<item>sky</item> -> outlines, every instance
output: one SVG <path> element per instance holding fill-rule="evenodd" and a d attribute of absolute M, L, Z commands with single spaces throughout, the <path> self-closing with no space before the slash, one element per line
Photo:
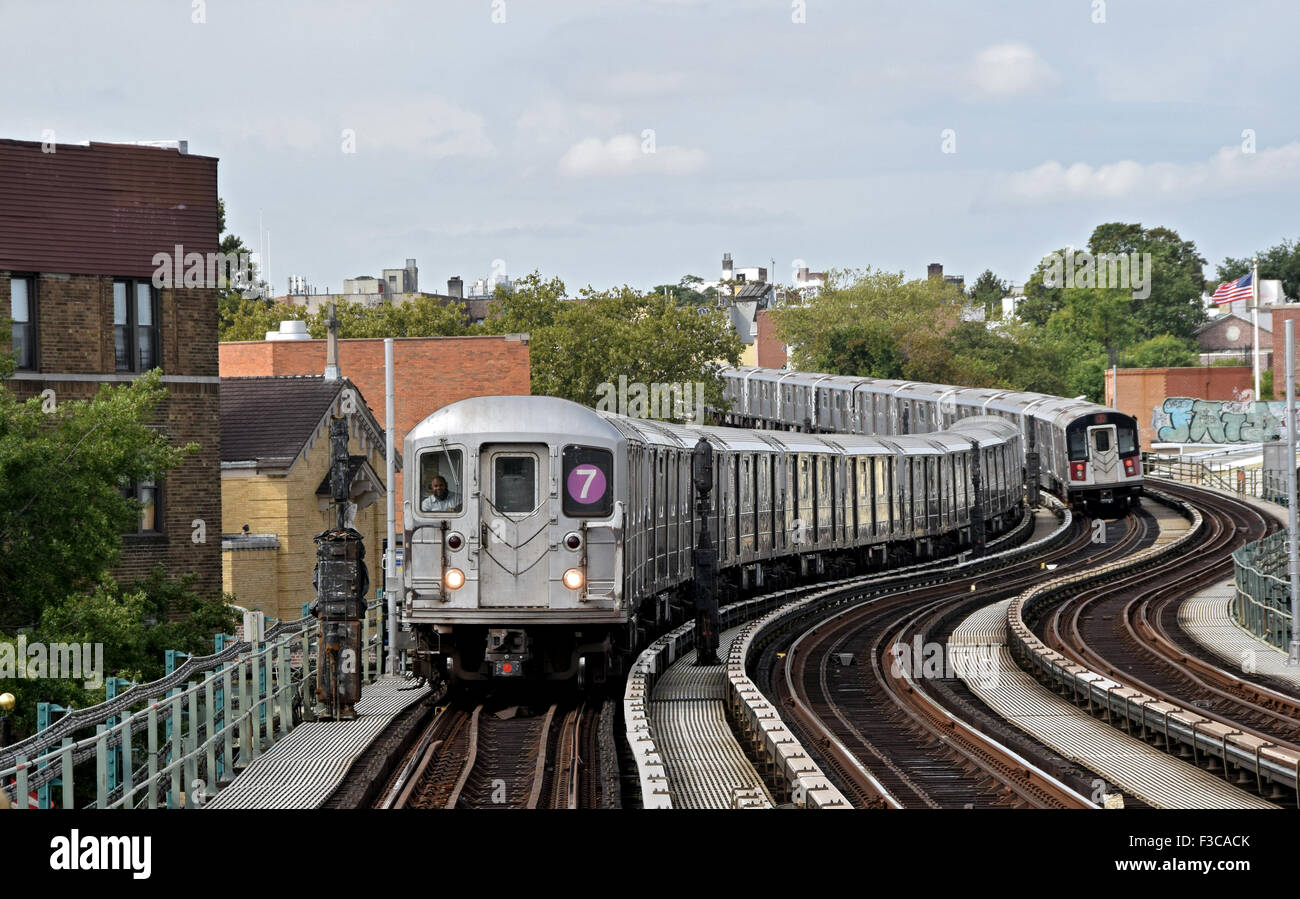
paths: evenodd
<path fill-rule="evenodd" d="M 985 268 L 1020 284 L 1042 256 L 1064 246 L 1083 247 L 1095 224 L 1114 220 L 1172 227 L 1214 264 L 1300 236 L 1300 123 L 1293 35 L 1300 32 L 1300 5 L 1290 0 L 636 0 L 247 1 L 239 0 L 0 0 L 0 138 L 69 142 L 185 139 L 191 153 L 217 157 L 228 228 L 257 250 L 260 226 L 269 233 L 272 288 L 282 294 L 289 274 L 337 292 L 345 279 L 418 260 L 421 290 L 443 292 L 447 278 L 540 272 L 561 277 L 569 289 L 675 282 L 686 273 L 717 279 L 724 251 L 741 267 L 775 265 L 775 279 L 788 284 L 800 263 L 815 270 L 874 267 L 922 277 L 930 261 L 971 281 Z"/>

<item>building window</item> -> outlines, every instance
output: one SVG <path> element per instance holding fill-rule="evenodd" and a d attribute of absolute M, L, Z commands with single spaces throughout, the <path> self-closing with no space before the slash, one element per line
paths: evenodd
<path fill-rule="evenodd" d="M 140 503 L 139 516 L 136 528 L 132 533 L 139 534 L 161 534 L 163 530 L 161 497 L 162 493 L 161 486 L 151 480 L 132 484 L 122 489 L 123 497 Z"/>
<path fill-rule="evenodd" d="M 120 280 L 114 282 L 114 340 L 117 371 L 138 372 L 148 371 L 158 366 L 157 294 L 151 284 L 145 281 Z"/>
<path fill-rule="evenodd" d="M 12 347 L 17 368 L 21 370 L 35 370 L 37 366 L 36 339 L 36 278 L 28 276 L 11 277 L 11 291 Z"/>

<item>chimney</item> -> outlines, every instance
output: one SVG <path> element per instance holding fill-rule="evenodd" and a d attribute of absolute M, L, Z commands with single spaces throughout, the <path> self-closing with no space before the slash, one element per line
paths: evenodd
<path fill-rule="evenodd" d="M 729 252 L 723 254 L 723 260 L 722 264 L 723 268 L 722 276 L 722 280 L 727 281 L 732 280 L 733 266 L 732 257 Z"/>
<path fill-rule="evenodd" d="M 447 292 L 450 297 L 457 299 L 463 299 L 463 279 L 458 275 L 449 279 L 447 283 Z"/>
<path fill-rule="evenodd" d="M 332 300 L 329 305 L 329 311 L 327 345 L 327 356 L 324 377 L 324 381 L 338 381 L 341 377 L 338 363 L 337 346 L 337 328 L 336 305 Z"/>
<path fill-rule="evenodd" d="M 405 292 L 413 293 L 418 292 L 418 270 L 415 258 L 407 258 L 405 261 L 405 271 L 404 282 Z"/>
<path fill-rule="evenodd" d="M 942 279 L 943 275 L 943 267 L 941 263 L 930 263 L 927 268 L 927 275 L 928 279 Z"/>

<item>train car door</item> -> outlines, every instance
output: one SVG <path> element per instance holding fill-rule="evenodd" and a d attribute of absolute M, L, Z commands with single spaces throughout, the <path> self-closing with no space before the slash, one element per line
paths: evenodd
<path fill-rule="evenodd" d="M 1117 479 L 1118 455 L 1116 427 L 1112 424 L 1089 426 L 1087 430 L 1092 468 L 1091 474 L 1094 483 L 1114 483 Z"/>
<path fill-rule="evenodd" d="M 549 566 L 547 561 L 549 542 L 551 472 L 549 451 L 545 444 L 484 445 L 480 452 L 480 547 L 480 607 L 531 606 L 549 606 Z"/>

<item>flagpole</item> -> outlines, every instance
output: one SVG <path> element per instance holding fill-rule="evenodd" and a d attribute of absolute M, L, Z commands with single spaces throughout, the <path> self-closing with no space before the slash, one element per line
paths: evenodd
<path fill-rule="evenodd" d="M 1253 344 L 1254 392 L 1256 403 L 1261 399 L 1259 341 L 1259 301 L 1257 267 L 1257 256 L 1252 261 L 1252 280 Z"/>

